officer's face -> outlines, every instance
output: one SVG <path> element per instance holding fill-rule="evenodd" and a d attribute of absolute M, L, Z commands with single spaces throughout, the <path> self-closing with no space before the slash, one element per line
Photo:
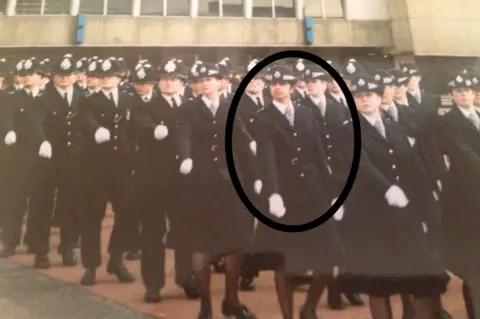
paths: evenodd
<path fill-rule="evenodd" d="M 79 72 L 81 73 L 77 73 L 76 77 L 76 81 L 80 82 L 84 82 L 85 81 L 87 77 L 85 72 Z"/>
<path fill-rule="evenodd" d="M 377 113 L 382 100 L 381 96 L 375 93 L 371 92 L 359 92 L 361 93 L 354 94 L 354 98 L 357 109 L 360 113 L 367 115 L 371 115 Z"/>
<path fill-rule="evenodd" d="M 179 90 L 182 84 L 180 80 L 180 79 L 173 77 L 165 77 L 160 79 L 159 84 L 159 88 L 161 92 L 162 93 L 168 95 L 173 95 L 179 93 Z"/>
<path fill-rule="evenodd" d="M 218 89 L 222 90 L 222 91 L 227 89 L 230 82 L 230 79 L 226 78 L 224 78 L 220 80 L 220 88 Z"/>
<path fill-rule="evenodd" d="M 68 74 L 70 75 L 55 75 L 54 78 L 54 82 L 55 86 L 62 88 L 70 87 L 71 86 L 75 83 L 76 79 L 76 75 L 72 74 Z"/>
<path fill-rule="evenodd" d="M 218 78 L 210 77 L 205 77 L 200 80 L 202 84 L 203 90 L 203 94 L 208 96 L 211 95 L 215 94 L 219 90 L 220 86 L 220 82 L 221 80 L 216 79 Z"/>
<path fill-rule="evenodd" d="M 36 73 L 32 73 L 34 74 L 29 74 L 24 77 L 23 78 L 23 82 L 24 86 L 29 87 L 40 86 L 42 82 L 42 76 Z"/>
<path fill-rule="evenodd" d="M 202 83 L 199 81 L 194 81 L 189 84 L 194 94 L 197 95 L 197 96 L 202 94 L 203 90 L 203 83 Z"/>
<path fill-rule="evenodd" d="M 403 85 L 396 85 L 395 87 L 394 94 L 394 98 L 398 100 L 403 100 L 406 96 L 407 90 L 407 86 L 402 84 Z"/>
<path fill-rule="evenodd" d="M 473 105 L 475 97 L 475 95 L 474 91 L 470 88 L 463 88 L 461 89 L 456 89 L 452 90 L 451 96 L 456 105 L 461 106 L 468 106 L 468 107 Z"/>
<path fill-rule="evenodd" d="M 91 89 L 94 89 L 101 86 L 101 80 L 99 78 L 93 77 L 87 77 L 87 87 Z"/>
<path fill-rule="evenodd" d="M 109 76 L 107 77 L 103 77 L 101 80 L 102 84 L 102 88 L 106 90 L 110 90 L 118 86 L 121 80 L 120 77 L 116 76 Z"/>
<path fill-rule="evenodd" d="M 270 92 L 273 99 L 282 103 L 286 100 L 290 98 L 290 96 L 294 89 L 290 83 L 286 82 L 271 82 L 270 85 Z"/>
<path fill-rule="evenodd" d="M 382 104 L 385 105 L 390 105 L 393 100 L 394 95 L 395 91 L 395 87 L 392 85 L 388 85 L 384 87 L 384 92 L 382 98 Z"/>
<path fill-rule="evenodd" d="M 421 77 L 419 76 L 411 76 L 408 83 L 408 89 L 412 90 L 416 90 L 418 89 L 420 85 Z"/>
<path fill-rule="evenodd" d="M 24 83 L 24 77 L 22 76 L 17 75 L 15 76 L 14 76 L 13 80 L 15 84 L 19 85 Z"/>
<path fill-rule="evenodd" d="M 476 91 L 475 95 L 474 104 L 476 106 L 480 106 L 480 91 Z"/>
<path fill-rule="evenodd" d="M 141 96 L 149 94 L 153 89 L 154 85 L 155 84 L 149 83 L 144 83 L 140 84 L 135 84 L 135 90 L 137 94 Z"/>
<path fill-rule="evenodd" d="M 329 81 L 327 84 L 328 90 L 334 94 L 338 94 L 341 93 L 341 89 L 337 82 L 335 81 Z"/>
<path fill-rule="evenodd" d="M 315 97 L 322 96 L 323 96 L 327 88 L 327 86 L 326 81 L 319 79 L 314 79 L 306 81 L 306 86 L 308 94 Z"/>
<path fill-rule="evenodd" d="M 265 87 L 265 82 L 260 78 L 255 78 L 251 80 L 247 87 L 247 92 L 248 92 L 255 95 L 261 92 L 262 92 Z"/>
<path fill-rule="evenodd" d="M 302 79 L 297 79 L 296 85 L 298 88 L 305 89 L 306 87 L 306 82 Z"/>

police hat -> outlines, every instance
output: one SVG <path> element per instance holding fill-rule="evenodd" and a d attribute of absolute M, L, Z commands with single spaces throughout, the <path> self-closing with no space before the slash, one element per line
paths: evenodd
<path fill-rule="evenodd" d="M 278 65 L 280 66 L 276 66 L 272 67 L 268 74 L 264 78 L 269 82 L 277 82 L 296 83 L 297 77 L 296 78 L 295 73 L 292 69 L 292 68 L 286 65 Z"/>
<path fill-rule="evenodd" d="M 82 73 L 87 71 L 88 67 L 88 59 L 85 57 L 80 58 L 82 59 L 77 60 L 76 65 L 75 63 L 76 71 Z"/>
<path fill-rule="evenodd" d="M 401 64 L 400 69 L 403 72 L 409 77 L 414 76 L 421 76 L 421 73 L 419 68 L 418 67 L 418 66 L 413 63 L 403 63 L 405 64 Z"/>
<path fill-rule="evenodd" d="M 365 70 L 363 66 L 354 59 L 349 59 L 345 64 L 343 67 L 342 72 L 342 77 L 351 79 L 355 77 L 360 74 L 365 73 Z"/>
<path fill-rule="evenodd" d="M 146 64 L 141 64 L 139 68 L 135 68 L 135 72 L 133 74 L 132 82 L 138 84 L 155 83 L 157 79 L 156 76 L 155 70 L 151 64 L 150 64 L 144 63 Z"/>
<path fill-rule="evenodd" d="M 120 76 L 122 75 L 122 71 L 120 63 L 115 59 L 115 58 L 111 57 L 110 58 L 103 60 L 98 71 L 97 76 L 101 77 Z"/>
<path fill-rule="evenodd" d="M 307 66 L 307 68 L 304 73 L 304 78 L 306 81 L 317 80 L 322 80 L 326 81 L 330 79 L 330 76 L 326 70 L 325 70 L 320 66 L 316 64 L 311 64 Z"/>
<path fill-rule="evenodd" d="M 75 73 L 77 69 L 75 64 L 73 58 L 69 57 L 63 57 L 63 58 L 55 62 L 52 69 L 52 72 L 57 75 L 69 75 Z"/>
<path fill-rule="evenodd" d="M 17 69 L 19 74 L 25 76 L 30 74 L 34 74 L 34 73 L 42 75 L 44 74 L 44 70 L 37 59 L 35 57 L 31 57 L 23 61 L 22 67 L 19 71 L 17 67 Z"/>
<path fill-rule="evenodd" d="M 384 87 L 380 82 L 376 81 L 374 77 L 368 74 L 359 74 L 353 78 L 350 90 L 352 94 L 372 92 L 381 95 L 383 94 Z"/>
<path fill-rule="evenodd" d="M 458 89 L 475 89 L 476 85 L 475 86 L 474 80 L 472 76 L 468 74 L 464 74 L 461 72 L 456 72 L 449 76 L 449 80 L 447 84 L 447 85 L 451 90 Z"/>
<path fill-rule="evenodd" d="M 178 62 L 174 59 L 170 59 L 164 63 L 159 67 L 158 74 L 159 78 L 166 77 L 185 78 L 185 74 L 182 74 L 182 69 L 178 66 Z"/>
<path fill-rule="evenodd" d="M 402 71 L 404 70 L 393 69 L 388 72 L 394 77 L 394 85 L 397 86 L 407 85 L 409 80 L 409 76 L 408 73 L 404 72 Z"/>
<path fill-rule="evenodd" d="M 218 66 L 216 64 L 206 63 L 202 63 L 197 67 L 198 77 L 199 79 L 207 77 L 214 77 L 219 79 L 223 78 L 221 74 L 220 73 Z"/>
<path fill-rule="evenodd" d="M 385 86 L 389 85 L 393 85 L 395 80 L 395 77 L 391 74 L 385 70 L 378 70 L 372 73 L 375 80 L 379 82 L 380 84 Z"/>
<path fill-rule="evenodd" d="M 95 59 L 91 59 L 89 63 L 88 62 L 87 73 L 87 77 L 99 77 L 101 66 L 103 62 L 103 60 L 97 58 Z"/>
<path fill-rule="evenodd" d="M 476 73 L 474 74 L 472 74 L 472 81 L 474 85 L 473 88 L 476 91 L 480 91 L 480 74 Z"/>
<path fill-rule="evenodd" d="M 248 64 L 246 68 L 246 71 L 247 73 L 251 71 L 260 61 L 260 59 L 254 58 Z M 254 76 L 257 78 L 261 78 L 265 77 L 266 73 L 265 67 L 264 69 L 262 69 Z"/>
<path fill-rule="evenodd" d="M 341 77 L 345 77 L 344 76 L 343 70 L 339 67 L 337 63 L 331 60 L 327 60 L 326 62 L 333 68 L 338 72 Z M 333 77 L 332 77 L 328 80 L 334 81 Z"/>
<path fill-rule="evenodd" d="M 197 82 L 199 78 L 199 74 L 198 70 L 199 66 L 203 64 L 203 62 L 199 60 L 195 62 L 190 69 L 187 77 L 189 82 Z"/>

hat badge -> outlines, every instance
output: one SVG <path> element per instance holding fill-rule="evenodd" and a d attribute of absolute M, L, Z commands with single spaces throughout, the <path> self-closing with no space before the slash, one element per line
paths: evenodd
<path fill-rule="evenodd" d="M 253 60 L 249 63 L 247 67 L 247 71 L 251 71 L 258 62 L 255 58 L 254 60 Z"/>
<path fill-rule="evenodd" d="M 144 79 L 146 75 L 145 71 L 143 67 L 140 67 L 142 68 L 138 69 L 136 74 L 139 79 Z"/>
<path fill-rule="evenodd" d="M 144 66 L 142 63 L 138 63 L 135 67 L 134 70 L 135 68 L 135 72 L 136 71 Z"/>
<path fill-rule="evenodd" d="M 375 80 L 379 81 L 381 78 L 382 77 L 378 74 L 375 75 Z"/>
<path fill-rule="evenodd" d="M 81 68 L 83 64 L 83 63 L 80 59 L 78 62 L 77 60 L 76 67 L 77 68 Z"/>
<path fill-rule="evenodd" d="M 465 80 L 467 81 L 465 82 L 467 86 L 471 86 L 472 84 L 473 83 L 469 80 Z"/>
<path fill-rule="evenodd" d="M 363 86 L 365 85 L 365 82 L 363 78 L 361 78 L 360 80 L 359 78 L 358 85 Z"/>
<path fill-rule="evenodd" d="M 406 68 L 405 66 L 402 70 L 403 72 L 407 72 L 408 70 L 407 66 Z"/>
<path fill-rule="evenodd" d="M 378 86 L 376 84 L 372 83 L 368 83 L 368 89 L 373 90 L 371 89 L 376 89 Z"/>
<path fill-rule="evenodd" d="M 356 69 L 353 63 L 349 63 L 346 68 L 346 71 L 350 74 L 351 74 L 355 73 Z"/>
<path fill-rule="evenodd" d="M 463 81 L 463 77 L 459 76 L 456 77 L 456 82 L 462 83 Z"/>
<path fill-rule="evenodd" d="M 274 74 L 275 79 L 276 78 L 279 78 L 281 75 L 282 74 L 278 71 L 277 70 Z"/>
<path fill-rule="evenodd" d="M 310 75 L 310 71 L 308 68 L 305 72 L 306 75 Z"/>
<path fill-rule="evenodd" d="M 305 65 L 301 62 L 298 62 L 296 65 L 296 69 L 299 71 L 303 71 L 305 69 Z"/>
<path fill-rule="evenodd" d="M 91 62 L 88 68 L 88 71 L 92 72 L 95 71 L 96 67 L 96 62 L 92 62 L 92 64 Z"/>
<path fill-rule="evenodd" d="M 16 70 L 19 71 L 22 69 L 22 62 L 21 61 L 17 63 L 16 66 Z"/>
<path fill-rule="evenodd" d="M 205 71 L 206 73 L 206 68 L 203 66 L 200 70 L 200 72 L 204 73 Z"/>
<path fill-rule="evenodd" d="M 164 68 L 166 72 L 170 73 L 175 71 L 176 69 L 176 65 L 174 61 L 170 60 L 171 61 L 168 61 Z"/>
<path fill-rule="evenodd" d="M 479 81 L 478 80 L 475 76 L 473 79 L 472 77 L 472 81 L 474 84 L 478 84 Z"/>
<path fill-rule="evenodd" d="M 71 63 L 69 59 L 68 58 L 64 58 L 61 63 L 60 66 L 62 70 L 67 70 L 71 67 Z"/>
<path fill-rule="evenodd" d="M 25 63 L 25 69 L 27 69 L 27 70 L 31 68 L 33 64 L 31 60 L 27 60 Z"/>
<path fill-rule="evenodd" d="M 112 65 L 110 59 L 105 60 L 102 64 L 102 69 L 103 71 L 107 71 L 111 69 Z"/>

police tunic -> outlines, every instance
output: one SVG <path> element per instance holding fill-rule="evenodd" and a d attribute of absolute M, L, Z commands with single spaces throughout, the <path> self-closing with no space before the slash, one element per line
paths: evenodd
<path fill-rule="evenodd" d="M 434 202 L 433 188 L 419 156 L 412 146 L 413 142 L 399 125 L 388 120 L 383 119 L 386 135 L 385 139 L 364 117 L 360 116 L 362 135 L 362 151 L 359 169 L 355 183 L 345 204 L 345 211 L 342 221 L 342 238 L 346 251 L 346 271 L 339 279 L 340 284 L 346 289 L 375 296 L 386 296 L 397 293 L 410 294 L 417 296 L 436 295 L 445 291 L 448 280 L 437 254 L 431 249 L 427 235 L 428 227 L 424 222 L 431 212 L 425 212 L 426 202 Z M 403 208 L 391 207 L 384 196 L 391 185 L 397 185 L 404 191 L 410 202 Z M 353 128 L 348 121 L 339 134 L 339 144 L 343 158 L 352 158 L 352 138 Z M 350 161 L 344 165 L 346 175 L 350 170 Z"/>
<path fill-rule="evenodd" d="M 189 203 L 188 217 L 184 221 L 185 237 L 182 244 L 188 249 L 197 252 L 224 253 L 250 249 L 252 243 L 251 216 L 240 200 L 231 182 L 226 162 L 225 151 L 225 127 L 229 108 L 229 104 L 221 100 L 215 115 L 210 110 L 201 97 L 187 102 L 181 106 L 181 110 L 179 130 L 180 162 L 191 157 L 193 161 L 193 167 L 190 173 L 185 178 L 189 186 L 183 200 Z M 233 144 L 235 163 L 242 163 L 241 167 L 235 167 L 241 181 L 246 175 L 259 177 L 254 157 L 249 147 L 250 137 L 246 131 L 242 122 L 237 120 L 233 129 Z M 245 187 L 253 187 L 252 184 Z"/>
<path fill-rule="evenodd" d="M 257 114 L 257 129 L 258 156 L 264 186 L 261 194 L 267 198 L 276 193 L 282 196 L 286 209 L 286 215 L 279 219 L 268 214 L 268 207 L 264 207 L 262 211 L 275 221 L 285 224 L 303 224 L 318 218 L 328 210 L 331 202 L 335 196 L 332 192 L 333 182 L 329 171 L 319 128 L 311 111 L 304 107 L 294 107 L 294 126 L 290 124 L 284 115 L 272 103 Z M 306 232 L 296 233 L 287 233 L 274 230 L 262 224 L 257 225 L 255 244 L 255 251 L 262 253 L 276 253 L 284 256 L 286 272 L 303 275 L 306 270 L 322 270 L 329 273 L 333 266 L 341 262 L 343 256 L 340 238 L 333 222 L 327 222 L 321 226 Z M 268 260 L 262 267 L 264 261 L 259 260 L 260 267 L 267 268 L 273 267 Z"/>

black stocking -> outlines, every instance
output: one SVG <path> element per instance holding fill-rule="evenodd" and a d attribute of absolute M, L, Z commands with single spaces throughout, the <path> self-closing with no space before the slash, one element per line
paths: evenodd
<path fill-rule="evenodd" d="M 390 302 L 390 298 L 386 297 L 379 297 L 369 296 L 369 305 L 371 314 L 373 319 L 393 319 L 391 306 Z"/>
<path fill-rule="evenodd" d="M 225 278 L 225 286 L 226 284 L 225 293 L 225 299 L 227 303 L 231 306 L 237 306 L 241 304 L 238 297 L 238 285 L 242 269 L 244 255 L 239 253 L 234 253 L 225 255 L 225 271 L 226 269 Z"/>
<path fill-rule="evenodd" d="M 201 309 L 208 311 L 211 311 L 212 307 L 211 294 L 210 288 L 211 276 L 211 263 L 212 259 L 210 255 L 205 253 L 193 253 L 193 260 L 194 272 L 200 296 L 201 302 Z"/>
<path fill-rule="evenodd" d="M 310 284 L 306 300 L 304 306 L 302 310 L 305 315 L 309 318 L 316 318 L 316 311 L 318 303 L 328 283 L 332 281 L 332 274 L 316 273 L 313 280 Z"/>
<path fill-rule="evenodd" d="M 294 288 L 293 279 L 291 275 L 286 275 L 282 269 L 275 272 L 275 283 L 277 296 L 281 311 L 284 319 L 293 319 L 293 300 Z"/>

